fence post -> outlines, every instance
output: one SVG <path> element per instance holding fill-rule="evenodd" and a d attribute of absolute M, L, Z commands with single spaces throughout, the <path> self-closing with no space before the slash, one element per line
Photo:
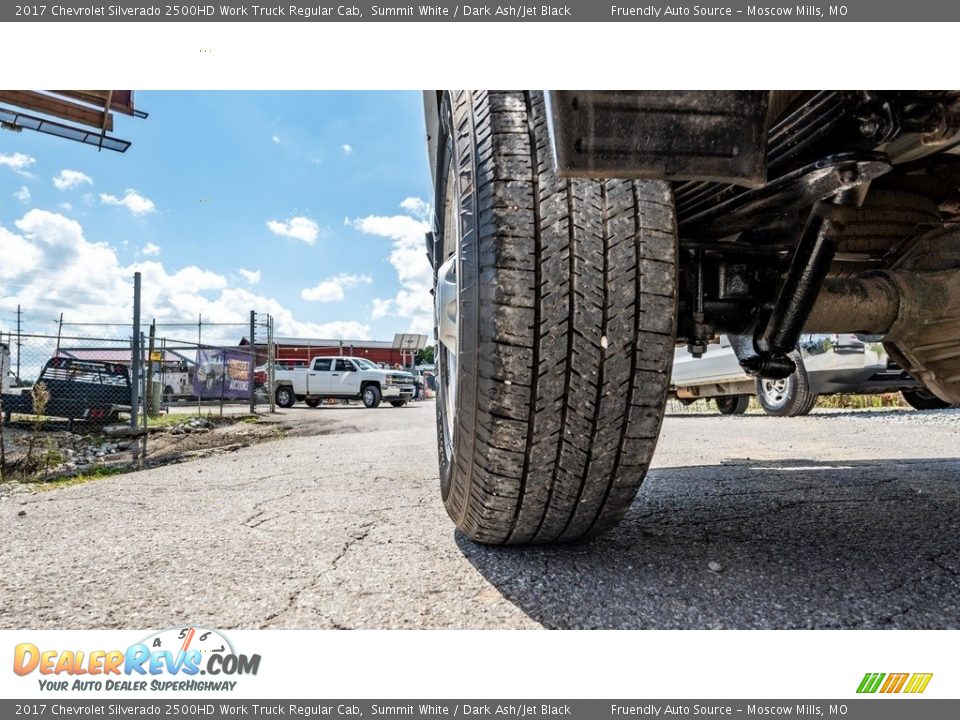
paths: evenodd
<path fill-rule="evenodd" d="M 256 359 L 255 342 L 255 335 L 256 311 L 250 310 L 250 331 L 249 338 L 250 360 L 248 380 L 249 392 L 250 415 L 255 414 L 256 410 L 255 391 L 254 387 L 255 379 L 255 363 Z"/>
<path fill-rule="evenodd" d="M 149 333 L 148 353 L 145 392 L 146 396 L 145 407 L 147 412 L 152 412 L 154 403 L 154 382 L 153 378 L 155 370 L 154 369 L 155 331 L 156 324 L 154 319 L 150 326 Z"/>
<path fill-rule="evenodd" d="M 194 368 L 194 377 L 196 379 L 200 366 L 202 339 L 202 314 L 198 314 L 198 321 L 197 326 L 198 328 L 196 356 L 196 360 Z M 193 384 L 201 391 L 197 393 L 197 415 L 198 417 L 202 416 L 202 385 L 197 381 Z"/>
<path fill-rule="evenodd" d="M 137 414 L 139 407 L 140 397 L 139 397 L 142 350 L 140 324 L 141 278 L 141 272 L 135 272 L 134 277 L 133 321 L 132 352 L 131 404 L 130 417 L 131 428 L 135 430 L 138 424 Z M 59 345 L 59 332 L 58 334 L 58 347 Z"/>
<path fill-rule="evenodd" d="M 142 445 L 142 451 L 139 464 L 141 469 L 147 454 L 148 426 L 148 407 L 144 404 L 141 412 L 143 436 Z M 140 347 L 142 351 L 144 344 L 144 336 L 142 332 L 140 334 Z M 146 387 L 144 387 L 144 393 L 140 394 L 142 398 L 146 398 Z M 146 383 L 148 379 L 145 372 L 143 382 Z"/>
<path fill-rule="evenodd" d="M 275 383 L 275 366 L 276 358 L 274 340 L 273 319 L 271 314 L 267 321 L 267 340 L 268 344 L 267 353 L 268 372 L 267 377 L 268 378 L 267 389 L 269 400 L 269 409 L 270 413 L 275 413 L 276 409 L 275 404 L 275 395 L 273 390 Z"/>

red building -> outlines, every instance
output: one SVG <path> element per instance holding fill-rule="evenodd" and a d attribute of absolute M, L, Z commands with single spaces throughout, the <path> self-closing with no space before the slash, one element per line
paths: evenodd
<path fill-rule="evenodd" d="M 307 366 L 312 358 L 320 356 L 340 356 L 363 357 L 375 363 L 383 363 L 390 366 L 397 364 L 406 366 L 412 363 L 414 353 L 409 350 L 401 350 L 397 341 L 378 341 L 274 337 L 276 363 L 280 366 L 289 368 Z M 259 364 L 265 363 L 267 358 L 267 345 L 257 342 L 256 349 Z M 249 345 L 248 338 L 242 338 L 240 346 Z M 425 344 L 426 336 L 420 336 Z"/>

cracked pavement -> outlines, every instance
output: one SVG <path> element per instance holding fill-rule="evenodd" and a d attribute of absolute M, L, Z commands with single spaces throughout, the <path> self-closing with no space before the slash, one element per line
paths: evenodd
<path fill-rule="evenodd" d="M 806 418 L 700 415 L 668 416 L 649 478 L 621 527 L 592 543 L 550 548 L 489 548 L 476 546 L 455 532 L 439 500 L 432 401 L 400 409 L 341 407 L 289 410 L 332 425 L 332 434 L 279 440 L 200 460 L 38 493 L 0 497 L 0 628 L 151 628 L 186 623 L 221 628 L 960 628 L 960 413 L 819 411 Z"/>

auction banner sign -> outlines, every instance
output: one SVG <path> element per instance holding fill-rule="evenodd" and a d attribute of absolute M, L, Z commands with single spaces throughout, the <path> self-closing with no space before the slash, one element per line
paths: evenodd
<path fill-rule="evenodd" d="M 250 397 L 250 388 L 252 355 L 225 349 L 197 349 L 196 366 L 192 382 L 194 395 L 202 399 L 246 399 Z"/>

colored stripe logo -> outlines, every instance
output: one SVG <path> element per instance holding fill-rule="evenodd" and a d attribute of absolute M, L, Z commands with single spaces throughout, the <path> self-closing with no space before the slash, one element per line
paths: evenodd
<path fill-rule="evenodd" d="M 899 693 L 910 694 L 919 694 L 924 692 L 933 677 L 933 673 L 871 673 L 867 672 L 864 676 L 856 691 L 859 694 L 895 694 Z"/>

